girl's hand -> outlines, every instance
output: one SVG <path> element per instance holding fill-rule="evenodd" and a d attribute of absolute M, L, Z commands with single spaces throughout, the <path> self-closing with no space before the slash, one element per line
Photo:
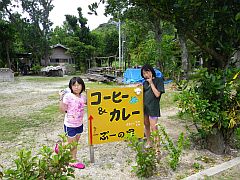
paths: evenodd
<path fill-rule="evenodd" d="M 151 75 L 150 77 L 145 80 L 148 81 L 149 84 L 153 84 L 153 80 L 152 82 L 153 79 Z"/>
<path fill-rule="evenodd" d="M 65 92 L 64 90 L 60 90 L 59 93 L 60 96 L 62 96 L 66 93 Z"/>
<path fill-rule="evenodd" d="M 133 84 L 133 87 L 138 87 L 142 86 L 142 83 L 137 83 Z"/>
<path fill-rule="evenodd" d="M 63 98 L 63 96 L 67 93 L 63 90 L 60 90 L 59 92 L 59 96 L 60 102 Z"/>

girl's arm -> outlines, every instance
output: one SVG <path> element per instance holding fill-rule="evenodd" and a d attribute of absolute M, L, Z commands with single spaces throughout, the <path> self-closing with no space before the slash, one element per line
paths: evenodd
<path fill-rule="evenodd" d="M 87 95 L 82 96 L 84 97 L 84 106 L 87 106 Z"/>
<path fill-rule="evenodd" d="M 161 94 L 161 91 L 160 93 L 156 87 L 153 82 L 153 78 L 151 77 L 145 80 L 148 81 L 149 85 L 150 85 L 155 96 L 155 97 L 159 98 Z"/>
<path fill-rule="evenodd" d="M 158 91 L 153 82 L 149 83 L 151 87 L 154 94 L 157 98 L 160 97 L 161 93 L 161 92 Z"/>
<path fill-rule="evenodd" d="M 60 102 L 59 106 L 60 112 L 65 113 L 67 110 L 67 105 L 63 103 L 63 100 L 60 100 Z"/>
<path fill-rule="evenodd" d="M 60 101 L 59 106 L 60 112 L 65 113 L 67 110 L 67 105 L 63 103 L 63 97 L 65 93 L 62 91 L 60 93 L 59 91 Z"/>

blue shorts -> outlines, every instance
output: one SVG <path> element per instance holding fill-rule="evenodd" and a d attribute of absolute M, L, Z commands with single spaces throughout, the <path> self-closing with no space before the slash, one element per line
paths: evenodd
<path fill-rule="evenodd" d="M 83 125 L 82 125 L 78 127 L 67 127 L 65 124 L 64 127 L 64 131 L 67 135 L 69 137 L 75 137 L 77 135 L 82 133 L 83 131 Z"/>

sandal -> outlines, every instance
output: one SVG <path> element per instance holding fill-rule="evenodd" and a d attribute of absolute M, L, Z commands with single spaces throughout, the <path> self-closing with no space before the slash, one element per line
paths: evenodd
<path fill-rule="evenodd" d="M 85 167 L 86 166 L 82 163 L 78 162 L 79 163 L 73 163 L 69 164 L 69 166 L 80 169 L 84 169 Z"/>

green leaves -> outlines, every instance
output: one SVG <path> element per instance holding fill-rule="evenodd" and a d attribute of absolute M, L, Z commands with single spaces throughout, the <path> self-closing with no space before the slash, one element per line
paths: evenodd
<path fill-rule="evenodd" d="M 169 161 L 168 162 L 170 166 L 173 170 L 177 170 L 176 169 L 179 163 L 181 154 L 184 147 L 187 143 L 187 140 L 184 139 L 184 134 L 182 133 L 181 132 L 176 143 L 175 145 L 173 141 L 170 137 L 163 126 L 159 124 L 158 125 L 159 129 L 158 132 L 158 136 L 160 136 L 161 143 L 162 145 L 168 152 Z"/>
<path fill-rule="evenodd" d="M 198 78 L 194 78 L 194 83 L 188 88 L 183 91 L 178 98 L 178 105 L 181 109 L 181 114 L 190 114 L 195 125 L 202 138 L 205 138 L 207 134 L 211 134 L 214 128 L 217 128 L 222 132 L 225 139 L 227 145 L 228 141 L 227 138 L 231 137 L 231 133 L 239 126 L 240 122 L 240 103 L 239 105 L 240 98 L 238 94 L 240 90 L 239 87 L 239 79 L 235 77 L 237 73 L 238 74 L 236 70 L 232 69 L 227 71 L 218 71 L 209 73 L 205 70 L 198 71 Z"/>
<path fill-rule="evenodd" d="M 38 157 L 34 156 L 32 157 L 31 151 L 28 151 L 24 149 L 22 149 L 17 153 L 18 159 L 15 160 L 15 163 L 17 167 L 17 170 L 11 169 L 6 170 L 4 173 L 4 177 L 6 177 L 10 179 L 23 179 L 21 180 L 33 179 L 37 178 L 37 173 L 35 172 L 35 168 L 32 167 L 36 167 L 37 164 L 36 159 Z"/>
<path fill-rule="evenodd" d="M 127 139 L 129 142 L 129 144 L 128 144 L 136 153 L 136 161 L 137 165 L 132 167 L 133 169 L 133 173 L 134 171 L 139 178 L 147 177 L 145 178 L 152 176 L 154 173 L 156 169 L 156 159 L 155 150 L 152 148 L 144 148 L 144 142 L 139 140 L 136 136 L 129 135 L 128 134 Z"/>
<path fill-rule="evenodd" d="M 183 148 L 185 148 L 189 146 L 189 142 L 187 138 L 186 140 L 183 133 L 180 133 L 180 134 L 176 143 L 175 144 L 173 140 L 172 139 L 168 134 L 165 129 L 162 125 L 158 124 L 158 128 L 160 129 L 151 133 L 151 139 L 152 143 L 153 143 L 151 148 L 145 148 L 146 142 L 137 138 L 136 136 L 129 135 L 126 137 L 129 144 L 128 144 L 136 153 L 136 161 L 137 165 L 132 167 L 134 171 L 139 178 L 146 178 L 151 176 L 154 175 L 157 167 L 157 163 L 160 163 L 160 159 L 158 158 L 161 158 L 161 162 L 162 164 L 164 162 L 163 157 L 161 157 L 156 153 L 160 153 L 159 151 L 163 152 L 163 150 L 164 150 L 168 151 L 166 152 L 168 160 L 168 165 L 169 165 L 171 169 L 176 170 L 177 167 L 180 161 L 180 157 L 182 153 Z"/>
<path fill-rule="evenodd" d="M 240 20 L 240 11 L 239 13 L 237 13 L 236 17 L 235 15 L 235 20 L 238 21 Z"/>
<path fill-rule="evenodd" d="M 20 150 L 17 154 L 18 158 L 14 161 L 16 166 L 16 167 L 5 170 L 3 175 L 5 178 L 15 180 L 15 179 L 24 180 L 47 179 L 68 179 L 69 177 L 73 177 L 74 179 L 74 173 L 73 175 L 74 170 L 70 167 L 68 167 L 69 162 L 71 162 L 72 156 L 71 158 L 70 150 L 72 146 L 71 144 L 65 146 L 59 145 L 59 153 L 57 154 L 53 153 L 53 149 L 47 146 L 43 146 L 40 150 L 38 154 L 35 156 L 32 155 L 31 151 L 24 149 Z"/>

